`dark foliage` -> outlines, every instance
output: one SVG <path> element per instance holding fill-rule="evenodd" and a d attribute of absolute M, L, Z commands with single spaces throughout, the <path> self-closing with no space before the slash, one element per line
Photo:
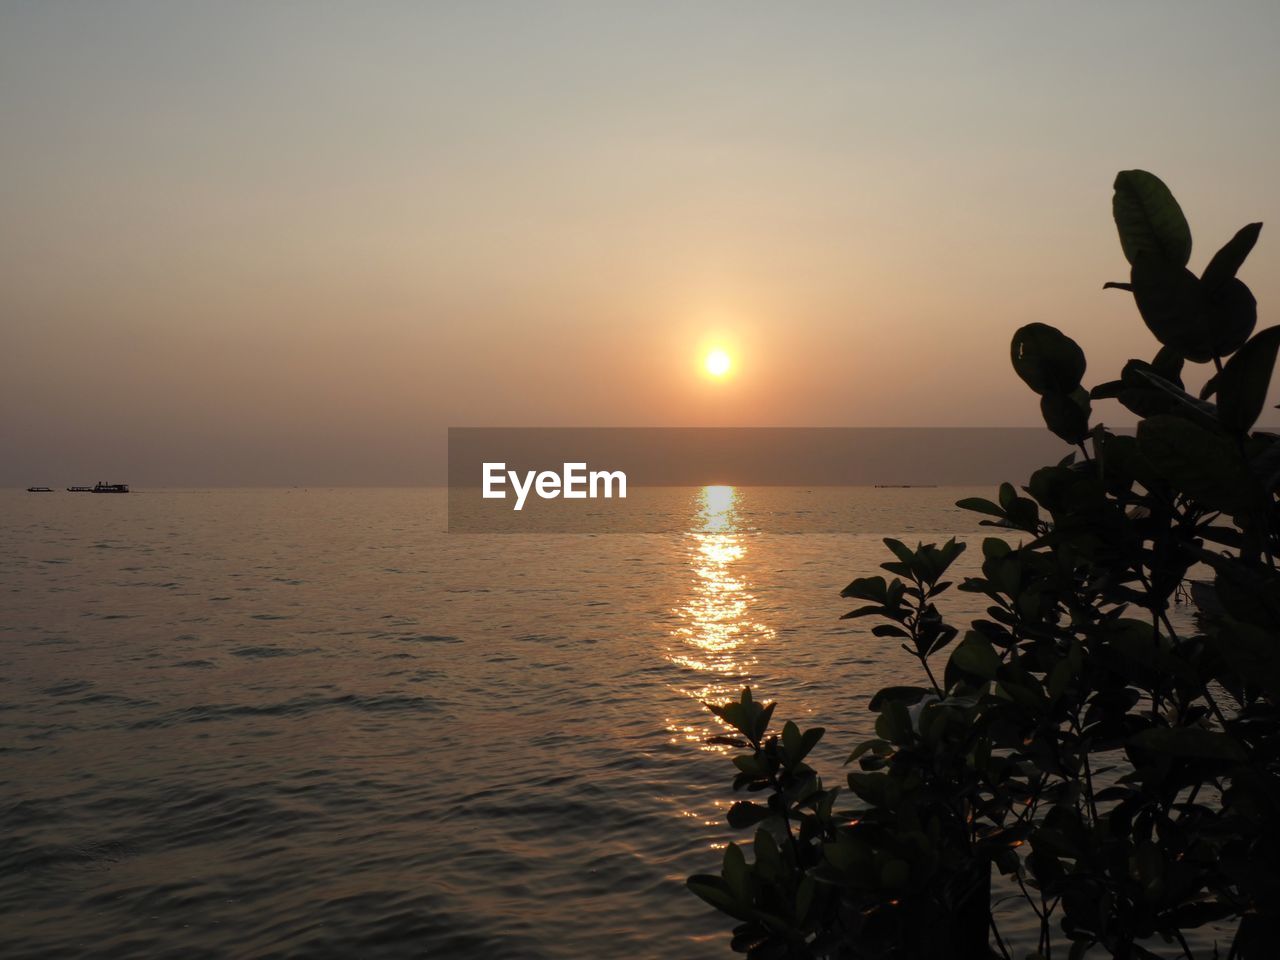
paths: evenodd
<path fill-rule="evenodd" d="M 888 575 L 855 579 L 842 593 L 860 604 L 845 617 L 876 619 L 872 634 L 897 643 L 921 665 L 920 685 L 882 688 L 871 702 L 877 736 L 852 750 L 846 788 L 827 788 L 805 761 L 823 729 L 771 728 L 772 708 L 751 698 L 710 707 L 738 736 L 734 789 L 751 795 L 730 808 L 730 825 L 755 831 L 750 850 L 730 844 L 720 874 L 690 877 L 690 890 L 737 921 L 731 945 L 751 958 L 904 958 L 1009 956 L 991 911 L 993 870 L 1041 927 L 1037 954 L 1077 958 L 1094 949 L 1120 958 L 1148 958 L 1161 942 L 1191 957 L 1184 933 L 1215 921 L 1233 928 L 1230 957 L 1270 957 L 1280 939 L 1280 696 L 1280 437 L 1256 428 L 1280 345 L 1280 326 L 1256 332 L 1256 303 L 1236 274 L 1259 236 L 1260 223 L 1242 228 L 1197 276 L 1187 269 L 1192 234 L 1168 187 L 1145 171 L 1123 171 L 1115 181 L 1114 216 L 1132 276 L 1109 286 L 1131 291 L 1143 320 L 1162 346 L 1151 361 L 1129 360 L 1118 379 L 1085 390 L 1085 355 L 1067 335 L 1040 323 L 1022 327 L 1012 338 L 1013 369 L 1037 395 L 1047 427 L 1080 453 L 1035 472 L 1020 490 L 1003 483 L 996 498 L 959 501 L 1002 533 L 983 540 L 981 574 L 957 586 L 987 600 L 986 616 L 959 629 L 936 605 L 964 543 L 908 545 L 889 539 Z M 1112 397 L 1141 419 L 1135 437 L 1092 424 L 1092 401 Z M 1215 375 L 1198 397 L 1187 393 L 1181 378 L 1186 363 L 1212 363 Z M 1196 604 L 1195 629 L 1174 629 L 1170 606 L 1188 598 Z"/>

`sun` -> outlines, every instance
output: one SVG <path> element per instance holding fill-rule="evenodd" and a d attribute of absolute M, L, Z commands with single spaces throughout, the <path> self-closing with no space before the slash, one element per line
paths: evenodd
<path fill-rule="evenodd" d="M 712 377 L 721 378 L 727 375 L 732 365 L 731 357 L 722 349 L 717 348 L 710 351 L 706 356 L 704 364 L 706 370 Z"/>

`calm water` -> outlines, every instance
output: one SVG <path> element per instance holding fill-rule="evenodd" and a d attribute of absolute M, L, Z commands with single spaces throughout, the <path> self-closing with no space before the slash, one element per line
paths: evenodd
<path fill-rule="evenodd" d="M 685 875 L 718 867 L 732 769 L 723 751 L 703 742 L 718 729 L 698 701 L 732 695 L 745 682 L 780 704 L 778 716 L 829 727 L 819 769 L 839 783 L 839 762 L 870 727 L 869 694 L 916 672 L 895 644 L 869 636 L 869 622 L 841 623 L 840 588 L 887 558 L 877 535 L 762 535 L 735 531 L 735 518 L 768 508 L 779 491 L 673 490 L 670 507 L 688 517 L 685 535 L 568 536 L 446 535 L 442 490 L 143 491 L 125 496 L 0 493 L 0 956 L 693 958 L 729 956 L 726 925 L 682 889 Z M 923 539 L 961 533 L 974 543 L 961 572 L 971 572 L 982 528 L 953 501 L 984 489 L 826 490 L 823 509 L 861 512 L 869 530 Z M 951 594 L 957 616 L 978 612 L 972 595 Z"/>

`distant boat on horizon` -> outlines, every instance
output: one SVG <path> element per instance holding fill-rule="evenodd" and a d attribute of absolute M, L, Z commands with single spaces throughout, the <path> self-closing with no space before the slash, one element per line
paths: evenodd
<path fill-rule="evenodd" d="M 130 492 L 128 485 L 121 483 L 109 484 L 100 481 L 91 487 L 87 486 L 70 486 L 65 489 L 69 492 L 112 493 L 126 493 Z"/>
<path fill-rule="evenodd" d="M 27 492 L 37 493 L 46 492 L 54 492 L 52 489 L 46 486 L 32 486 L 27 488 Z"/>

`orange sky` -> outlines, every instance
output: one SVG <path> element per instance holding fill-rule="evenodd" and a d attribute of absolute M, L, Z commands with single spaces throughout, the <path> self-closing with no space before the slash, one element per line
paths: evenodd
<path fill-rule="evenodd" d="M 1031 319 L 1060 325 L 1087 349 L 1091 384 L 1155 350 L 1128 297 L 1100 286 L 1127 273 L 1110 221 L 1110 183 L 1118 168 L 1148 167 L 1169 181 L 1191 219 L 1196 269 L 1245 221 L 1269 222 L 1242 276 L 1258 296 L 1262 326 L 1280 299 L 1280 191 L 1275 176 L 1278 7 L 1263 3 L 1216 10 L 1202 4 L 1046 5 L 740 4 L 215 4 L 30 4 L 0 7 L 0 447 L 0 482 L 59 484 L 114 478 L 141 484 L 412 483 L 437 477 L 446 425 L 1035 425 L 1038 405 L 1008 368 L 1008 335 Z M 713 383 L 699 365 L 713 340 L 733 354 L 733 375 Z"/>

